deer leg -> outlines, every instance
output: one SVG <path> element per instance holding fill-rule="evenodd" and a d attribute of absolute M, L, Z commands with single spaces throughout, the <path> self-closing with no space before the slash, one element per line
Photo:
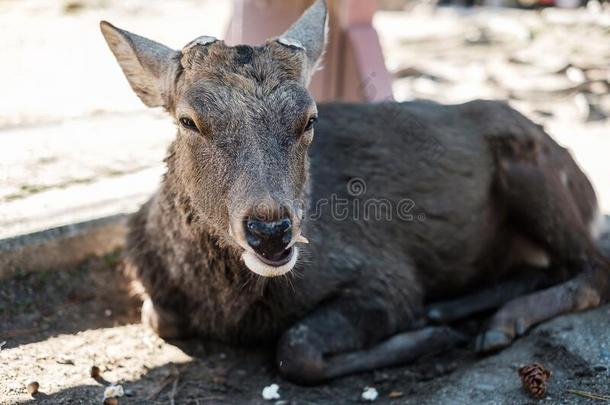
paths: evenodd
<path fill-rule="evenodd" d="M 591 267 L 571 280 L 553 287 L 512 300 L 498 311 L 492 318 L 487 330 L 478 336 L 475 342 L 475 350 L 479 352 L 490 352 L 509 346 L 515 338 L 522 335 L 532 326 L 560 315 L 592 308 L 599 306 L 603 298 L 598 283 L 601 275 L 599 270 L 608 271 L 608 267 L 604 269 Z"/>
<path fill-rule="evenodd" d="M 410 332 L 399 333 L 387 338 L 395 332 L 391 316 L 392 310 L 388 308 L 379 308 L 363 307 L 353 302 L 340 302 L 321 308 L 285 332 L 278 344 L 276 361 L 280 372 L 285 378 L 298 383 L 308 385 L 320 383 L 326 380 L 345 375 L 409 362 L 423 355 L 437 353 L 463 342 L 465 338 L 449 327 L 430 327 Z"/>
<path fill-rule="evenodd" d="M 422 356 L 436 354 L 466 342 L 465 337 L 450 327 L 442 326 L 428 327 L 414 331 L 397 334 L 369 349 L 342 354 L 338 354 L 328 359 L 326 374 L 331 378 L 362 371 L 408 363 Z"/>
<path fill-rule="evenodd" d="M 531 326 L 562 314 L 596 307 L 610 296 L 610 262 L 600 254 L 592 239 L 588 223 L 594 215 L 589 208 L 595 206 L 594 194 L 589 193 L 590 185 L 587 179 L 575 166 L 570 158 L 563 155 L 564 150 L 551 143 L 550 148 L 537 148 L 531 145 L 530 149 L 517 150 L 508 158 L 499 158 L 499 185 L 508 205 L 510 218 L 520 226 L 520 230 L 544 247 L 550 255 L 552 267 L 567 269 L 569 274 L 575 275 L 572 279 L 556 286 L 512 300 L 501 308 L 492 318 L 487 330 L 476 339 L 475 349 L 480 352 L 488 352 L 507 346 L 517 337 L 525 333 Z M 577 200 L 593 198 L 590 202 Z"/>
<path fill-rule="evenodd" d="M 426 308 L 426 317 L 429 322 L 433 324 L 446 324 L 486 312 L 500 307 L 513 299 L 541 288 L 549 285 L 549 279 L 547 275 L 538 272 L 534 274 L 528 273 L 517 278 L 504 281 L 475 293 L 453 300 L 433 303 Z"/>
<path fill-rule="evenodd" d="M 449 301 L 436 302 L 426 307 L 426 317 L 431 324 L 445 324 L 457 321 L 498 308 L 515 298 L 527 293 L 537 290 L 548 283 L 548 277 L 541 273 L 535 274 L 529 273 L 516 279 L 504 281 L 475 293 Z"/>
<path fill-rule="evenodd" d="M 143 324 L 151 328 L 156 334 L 165 339 L 175 339 L 186 338 L 192 336 L 192 332 L 190 330 L 185 318 L 174 311 L 164 308 L 157 303 L 153 303 L 152 298 L 146 298 L 143 303 L 141 313 L 141 319 Z"/>

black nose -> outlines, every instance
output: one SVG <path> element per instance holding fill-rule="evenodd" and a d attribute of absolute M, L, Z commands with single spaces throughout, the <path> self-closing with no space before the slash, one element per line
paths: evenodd
<path fill-rule="evenodd" d="M 285 218 L 271 222 L 261 220 L 254 218 L 247 218 L 245 222 L 245 234 L 247 243 L 253 248 L 256 253 L 271 261 L 275 261 L 279 260 L 285 255 L 285 251 L 292 238 L 292 223 L 289 218 Z"/>

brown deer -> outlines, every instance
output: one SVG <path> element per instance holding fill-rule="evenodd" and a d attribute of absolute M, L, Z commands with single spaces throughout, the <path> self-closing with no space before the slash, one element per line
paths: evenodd
<path fill-rule="evenodd" d="M 609 296 L 609 263 L 596 249 L 597 200 L 591 185 L 569 154 L 535 124 L 501 102 L 477 101 L 448 106 L 427 102 L 361 104 L 333 103 L 317 105 L 306 89 L 324 50 L 327 11 L 325 1 L 318 0 L 282 35 L 259 46 L 229 46 L 213 37 L 199 37 L 178 51 L 102 22 L 101 31 L 135 92 L 148 107 L 163 106 L 176 121 L 177 135 L 166 157 L 167 171 L 156 194 L 132 217 L 125 251 L 131 274 L 143 289 L 142 319 L 162 337 L 177 338 L 195 335 L 231 342 L 252 343 L 277 340 L 277 366 L 283 377 L 308 385 L 350 373 L 403 363 L 463 342 L 463 336 L 445 323 L 495 309 L 486 327 L 474 342 L 476 351 L 486 352 L 505 347 L 535 324 L 565 313 L 596 307 Z"/>

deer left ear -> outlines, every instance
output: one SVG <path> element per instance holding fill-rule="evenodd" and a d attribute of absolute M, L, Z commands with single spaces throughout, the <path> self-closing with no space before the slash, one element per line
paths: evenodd
<path fill-rule="evenodd" d="M 278 42 L 284 45 L 304 49 L 307 59 L 307 65 L 305 74 L 307 82 L 318 66 L 325 49 L 328 26 L 328 14 L 327 5 L 325 0 L 316 0 L 314 4 L 308 8 L 300 18 L 283 34 L 277 38 Z"/>
<path fill-rule="evenodd" d="M 108 45 L 115 56 L 127 79 L 132 88 L 145 105 L 150 107 L 167 106 L 167 98 L 169 77 L 175 69 L 177 63 L 175 59 L 179 53 L 159 43 L 118 28 L 103 20 L 100 24 L 101 31 Z"/>

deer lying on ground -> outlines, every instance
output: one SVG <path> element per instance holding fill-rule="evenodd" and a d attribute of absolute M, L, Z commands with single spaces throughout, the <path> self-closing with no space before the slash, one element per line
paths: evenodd
<path fill-rule="evenodd" d="M 101 30 L 134 91 L 148 107 L 163 106 L 176 121 L 178 130 L 166 159 L 167 171 L 157 192 L 131 219 L 126 251 L 130 272 L 143 288 L 142 320 L 164 338 L 177 338 L 196 335 L 224 341 L 250 343 L 277 340 L 277 364 L 280 374 L 298 383 L 313 384 L 350 373 L 399 364 L 462 343 L 464 337 L 446 324 L 453 321 L 495 309 L 484 331 L 475 340 L 475 350 L 486 353 L 507 346 L 534 325 L 564 313 L 595 307 L 610 296 L 609 263 L 595 248 L 597 204 L 592 186 L 566 150 L 556 144 L 541 128 L 501 102 L 478 101 L 448 106 L 427 102 L 361 104 L 333 103 L 317 105 L 306 89 L 323 53 L 327 14 L 325 1 L 317 0 L 288 31 L 260 46 L 229 46 L 213 37 L 199 37 L 178 51 L 102 22 Z M 384 213 L 397 211 L 389 218 L 366 218 L 364 205 L 373 201 Z M 522 272 L 522 268 L 540 267 L 534 274 Z"/>

